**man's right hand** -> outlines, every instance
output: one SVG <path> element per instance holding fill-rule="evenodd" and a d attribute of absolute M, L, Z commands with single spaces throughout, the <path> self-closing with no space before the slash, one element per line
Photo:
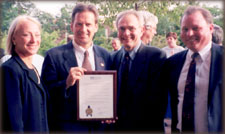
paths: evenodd
<path fill-rule="evenodd" d="M 66 89 L 70 88 L 69 87 L 74 85 L 76 81 L 80 79 L 82 75 L 83 76 L 84 75 L 84 71 L 88 71 L 86 69 L 79 67 L 73 67 L 71 68 L 70 69 L 69 74 L 66 80 Z"/>

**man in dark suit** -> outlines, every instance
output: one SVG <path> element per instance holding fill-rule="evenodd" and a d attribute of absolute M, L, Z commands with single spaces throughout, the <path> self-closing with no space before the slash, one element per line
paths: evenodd
<path fill-rule="evenodd" d="M 47 86 L 47 88 L 49 91 L 52 104 L 52 111 L 50 111 L 51 121 L 49 125 L 51 130 L 70 132 L 86 132 L 99 129 L 98 126 L 102 123 L 98 122 L 93 122 L 77 121 L 77 80 L 79 80 L 84 73 L 84 71 L 103 70 L 109 69 L 110 65 L 110 53 L 104 49 L 100 47 L 93 44 L 93 38 L 98 29 L 98 13 L 96 8 L 92 5 L 77 4 L 73 10 L 72 15 L 71 29 L 73 32 L 74 37 L 72 41 L 67 44 L 54 48 L 53 48 L 47 52 L 43 65 L 42 74 L 42 78 Z M 87 52 L 90 54 L 86 56 Z"/>
<path fill-rule="evenodd" d="M 192 132 L 202 133 L 213 132 L 222 132 L 222 63 L 223 51 L 221 47 L 213 43 L 212 44 L 213 20 L 211 13 L 207 10 L 199 7 L 191 6 L 186 9 L 181 19 L 181 38 L 184 43 L 188 49 L 177 54 L 176 54 L 168 59 L 165 64 L 165 72 L 163 72 L 165 84 L 165 88 L 169 89 L 171 96 L 172 123 L 172 127 L 174 131 L 187 132 L 187 131 Z M 193 66 L 194 65 L 194 72 L 191 72 Z M 192 56 L 194 53 L 195 57 Z"/>
<path fill-rule="evenodd" d="M 120 50 L 113 54 L 113 66 L 112 68 L 117 70 L 118 74 L 118 105 L 117 107 L 118 119 L 115 124 L 115 130 L 118 131 L 163 131 L 163 120 L 166 109 L 167 99 L 167 94 L 159 88 L 157 88 L 158 76 L 161 68 L 166 58 L 166 54 L 158 48 L 145 45 L 142 43 L 141 38 L 143 31 L 143 19 L 137 11 L 130 10 L 121 12 L 117 17 L 116 22 L 118 32 L 118 36 L 123 46 Z"/>

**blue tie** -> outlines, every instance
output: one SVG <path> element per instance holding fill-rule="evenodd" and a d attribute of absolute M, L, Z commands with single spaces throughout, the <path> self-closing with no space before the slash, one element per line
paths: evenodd
<path fill-rule="evenodd" d="M 182 131 L 194 131 L 194 106 L 195 88 L 195 79 L 196 65 L 195 58 L 199 55 L 198 53 L 194 53 L 192 56 L 192 60 L 190 64 L 188 73 L 185 86 L 184 97 L 183 104 L 182 121 Z"/>
<path fill-rule="evenodd" d="M 128 52 L 126 52 L 126 53 L 123 60 L 122 67 L 122 83 L 124 87 L 126 84 L 127 84 L 129 71 L 130 61 L 130 57 Z"/>
<path fill-rule="evenodd" d="M 119 104 L 118 112 L 120 112 L 117 114 L 124 116 L 125 113 L 126 115 L 126 106 L 129 104 L 127 104 L 130 99 L 127 98 L 129 98 L 128 95 L 129 93 L 127 87 L 128 89 L 128 85 L 129 71 L 130 61 L 130 57 L 128 52 L 127 51 L 125 55 L 121 66 L 122 66 L 121 71 L 121 80 L 120 93 L 119 100 L 118 104 Z"/>

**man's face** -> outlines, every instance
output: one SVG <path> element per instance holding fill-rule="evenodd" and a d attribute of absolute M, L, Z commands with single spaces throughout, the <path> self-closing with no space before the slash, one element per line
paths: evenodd
<path fill-rule="evenodd" d="M 127 51 L 131 51 L 137 45 L 141 39 L 141 37 L 143 32 L 143 28 L 144 27 L 140 26 L 138 19 L 133 14 L 129 14 L 124 16 L 119 20 L 118 25 L 118 37 L 120 40 L 120 41 L 124 46 Z"/>
<path fill-rule="evenodd" d="M 98 28 L 98 24 L 95 23 L 95 17 L 93 13 L 89 11 L 85 11 L 83 12 L 77 13 L 75 16 L 74 22 L 72 23 L 71 24 L 71 29 L 74 34 L 74 39 L 77 44 L 83 47 L 89 47 L 91 45 L 94 34 L 97 32 Z"/>
<path fill-rule="evenodd" d="M 149 42 L 152 42 L 152 40 L 155 35 L 156 33 L 157 35 L 157 26 L 154 22 L 154 25 L 153 23 L 150 25 L 145 26 L 145 29 L 143 35 L 144 33 L 147 38 L 148 38 Z"/>
<path fill-rule="evenodd" d="M 120 47 L 120 43 L 119 40 L 113 40 L 112 42 L 112 46 L 114 50 L 115 51 L 119 50 L 121 46 Z"/>
<path fill-rule="evenodd" d="M 197 11 L 187 16 L 187 15 L 183 17 L 181 24 L 181 39 L 188 48 L 195 52 L 199 52 L 201 50 L 210 42 L 212 38 L 213 26 L 212 24 L 208 24 L 205 20 L 201 13 Z"/>

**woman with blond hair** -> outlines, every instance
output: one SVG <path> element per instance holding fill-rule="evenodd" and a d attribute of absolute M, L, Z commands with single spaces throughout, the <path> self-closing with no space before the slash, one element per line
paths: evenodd
<path fill-rule="evenodd" d="M 46 91 L 43 86 L 39 75 L 37 70 L 32 63 L 33 56 L 37 53 L 41 43 L 41 24 L 35 18 L 28 16 L 23 15 L 15 18 L 11 24 L 8 34 L 7 41 L 6 49 L 8 53 L 12 55 L 12 57 L 4 63 L 3 63 L 1 67 L 3 75 L 3 117 L 2 115 L 3 123 L 3 131 L 26 132 L 48 132 L 47 109 L 47 95 Z"/>

